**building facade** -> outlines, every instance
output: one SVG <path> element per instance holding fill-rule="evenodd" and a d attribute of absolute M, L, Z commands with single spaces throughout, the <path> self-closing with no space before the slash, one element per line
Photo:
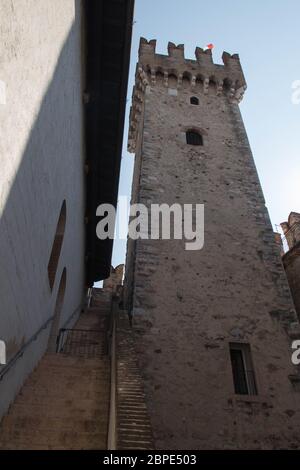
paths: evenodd
<path fill-rule="evenodd" d="M 100 241 L 96 235 L 96 207 L 104 202 L 116 205 L 119 177 L 130 50 L 133 7 L 133 0 L 115 0 L 108 2 L 100 0 L 13 0 L 0 3 L 0 64 L 0 125 L 1 129 L 0 150 L 1 165 L 0 192 L 0 340 L 6 351 L 6 364 L 0 364 L 0 418 L 7 409 L 27 377 L 47 350 L 55 351 L 59 328 L 72 327 L 84 307 L 87 290 L 96 281 L 107 278 L 110 273 L 112 240 Z"/>
<path fill-rule="evenodd" d="M 3 413 L 28 374 L 47 348 L 50 329 L 55 314 L 56 329 L 63 325 L 73 313 L 78 316 L 83 300 L 84 276 L 84 177 L 82 169 L 84 165 L 83 146 L 82 70 L 81 45 L 81 15 L 80 2 L 69 1 L 1 2 L 1 38 L 1 79 L 5 84 L 6 104 L 0 106 L 2 135 L 1 140 L 1 195 L 0 246 L 1 252 L 0 285 L 1 312 L 0 319 L 0 337 L 6 344 L 7 363 L 41 330 L 36 339 L 29 344 L 23 356 L 3 378 L 0 383 L 1 389 L 0 415 Z"/>
<path fill-rule="evenodd" d="M 149 209 L 152 204 L 205 204 L 204 247 L 196 251 L 185 250 L 185 239 L 158 240 L 142 239 L 128 241 L 125 282 L 125 301 L 132 318 L 136 345 L 156 447 L 162 449 L 267 449 L 300 447 L 300 411 L 299 378 L 291 361 L 291 343 L 299 325 L 278 251 L 239 107 L 246 85 L 238 55 L 223 54 L 224 65 L 213 64 L 211 50 L 196 49 L 196 61 L 184 58 L 184 45 L 168 44 L 168 55 L 155 54 L 156 40 L 149 42 L 141 38 L 129 130 L 129 150 L 136 154 L 131 203 L 144 203 Z"/>

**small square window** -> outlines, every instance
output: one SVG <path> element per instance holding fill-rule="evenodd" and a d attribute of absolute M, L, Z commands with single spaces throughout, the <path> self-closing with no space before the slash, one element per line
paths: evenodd
<path fill-rule="evenodd" d="M 190 103 L 193 105 L 199 105 L 199 100 L 198 98 L 193 96 L 193 97 L 190 98 Z"/>

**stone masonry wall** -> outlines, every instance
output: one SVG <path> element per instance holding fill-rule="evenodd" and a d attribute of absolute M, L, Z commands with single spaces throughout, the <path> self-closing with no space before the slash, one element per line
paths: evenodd
<path fill-rule="evenodd" d="M 282 259 L 294 302 L 298 317 L 300 319 L 300 213 L 291 212 L 289 216 L 288 221 L 281 224 L 289 250 L 284 255 L 283 253 Z"/>
<path fill-rule="evenodd" d="M 283 262 L 289 284 L 291 291 L 294 303 L 299 319 L 300 319 L 300 243 L 298 243 L 291 251 L 285 254 L 283 258 Z"/>
<path fill-rule="evenodd" d="M 289 377 L 298 377 L 291 362 L 291 334 L 299 326 L 276 244 L 238 104 L 237 92 L 232 83 L 244 83 L 237 55 L 234 80 L 225 88 L 214 78 L 205 81 L 207 66 L 201 61 L 185 61 L 182 46 L 169 48 L 169 56 L 155 56 L 155 43 L 142 40 L 135 88 L 129 146 L 136 154 L 132 200 L 148 205 L 152 203 L 205 203 L 205 245 L 201 251 L 185 251 L 185 240 L 138 240 L 128 245 L 125 285 L 128 305 L 131 310 L 140 365 L 143 375 L 156 448 L 164 449 L 291 448 L 300 446 L 300 396 Z M 235 395 L 229 351 L 229 342 L 250 343 L 258 391 L 255 396 Z M 198 147 L 185 144 L 185 131 L 191 128 L 198 130 L 203 134 L 204 145 Z M 192 74 L 183 74 L 186 64 L 205 78 L 194 81 Z M 189 104 L 191 95 L 199 98 L 199 106 Z"/>

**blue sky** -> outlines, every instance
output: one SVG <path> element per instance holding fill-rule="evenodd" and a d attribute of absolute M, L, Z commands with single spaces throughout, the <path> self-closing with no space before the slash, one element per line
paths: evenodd
<path fill-rule="evenodd" d="M 291 104 L 292 82 L 300 79 L 300 36 L 299 32 L 300 12 L 300 0 L 216 0 L 209 2 L 194 0 L 136 0 L 128 95 L 128 104 L 122 161 L 121 177 L 119 195 L 130 195 L 134 155 L 127 153 L 128 116 L 138 50 L 139 38 L 157 39 L 157 53 L 167 54 L 167 42 L 185 43 L 185 57 L 194 58 L 195 46 L 203 47 L 210 43 L 215 45 L 213 53 L 215 62 L 220 64 L 223 50 L 232 53 L 239 53 L 248 86 L 244 99 L 240 106 L 273 225 L 287 220 L 289 212 L 294 211 L 300 212 L 300 187 L 299 183 L 300 165 L 300 105 Z M 125 261 L 126 241 L 116 241 L 113 256 L 114 267 Z"/>

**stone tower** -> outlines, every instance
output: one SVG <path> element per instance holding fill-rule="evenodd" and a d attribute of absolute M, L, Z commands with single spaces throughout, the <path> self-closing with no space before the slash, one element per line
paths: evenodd
<path fill-rule="evenodd" d="M 196 48 L 196 61 L 184 58 L 184 45 L 168 44 L 168 55 L 155 54 L 156 41 L 141 39 L 131 113 L 129 148 L 136 156 L 131 202 L 167 204 L 205 203 L 205 243 L 202 250 L 186 251 L 185 240 L 128 240 L 125 287 L 126 303 L 132 317 L 136 346 L 144 379 L 146 395 L 156 446 L 162 449 L 285 448 L 300 447 L 300 381 L 291 360 L 291 344 L 298 331 L 298 322 L 277 247 L 238 104 L 244 93 L 246 85 L 238 55 L 223 54 L 224 65 L 213 64 L 211 51 Z"/>

